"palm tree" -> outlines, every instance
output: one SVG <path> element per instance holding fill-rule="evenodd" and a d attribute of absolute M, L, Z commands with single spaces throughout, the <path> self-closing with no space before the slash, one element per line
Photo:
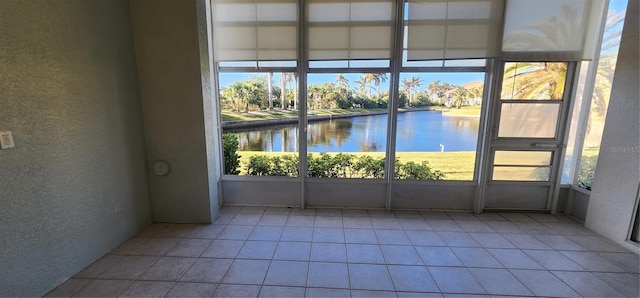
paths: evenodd
<path fill-rule="evenodd" d="M 468 91 L 468 98 L 473 99 L 481 99 L 483 94 L 483 87 L 481 86 L 477 86 L 479 87 L 474 87 L 469 90 Z"/>
<path fill-rule="evenodd" d="M 285 73 L 281 73 L 280 83 L 281 95 L 281 108 L 283 109 L 287 109 L 286 98 L 286 77 Z"/>
<path fill-rule="evenodd" d="M 338 74 L 335 82 L 337 87 L 347 89 L 348 91 L 349 87 L 349 80 L 341 74 Z"/>
<path fill-rule="evenodd" d="M 372 83 L 374 82 L 375 78 L 375 74 L 371 73 L 366 73 L 365 75 L 364 73 L 363 79 L 367 86 L 367 98 L 371 99 L 371 95 Z"/>
<path fill-rule="evenodd" d="M 468 91 L 463 87 L 459 86 L 454 89 L 453 96 L 454 101 L 453 102 L 455 106 L 459 109 L 460 109 L 462 105 L 466 100 L 468 95 Z"/>
<path fill-rule="evenodd" d="M 319 85 L 310 85 L 307 90 L 308 96 L 311 100 L 310 102 L 309 100 L 309 105 L 310 109 L 316 109 L 318 105 L 322 100 L 324 96 L 325 90 Z"/>
<path fill-rule="evenodd" d="M 272 81 L 273 73 L 271 72 L 269 72 L 267 76 L 268 95 L 269 110 L 273 110 L 273 98 Z"/>
<path fill-rule="evenodd" d="M 420 87 L 423 81 L 418 77 L 412 77 L 408 79 L 404 79 L 400 82 L 402 83 L 403 90 L 407 96 L 410 104 L 412 100 L 413 95 L 418 87 Z"/>
<path fill-rule="evenodd" d="M 297 90 L 298 84 L 298 74 L 296 73 L 287 73 L 285 74 L 286 82 L 291 83 L 293 82 L 294 84 L 293 90 L 294 94 L 293 109 L 295 109 L 297 108 L 298 100 L 298 94 Z"/>
<path fill-rule="evenodd" d="M 550 51 L 556 50 L 563 51 L 567 51 L 567 49 L 572 49 L 577 45 L 581 45 L 583 36 L 575 32 L 583 32 L 583 28 L 582 18 L 578 11 L 566 5 L 562 5 L 562 18 L 550 17 L 539 23 L 527 25 L 525 30 L 511 32 L 505 36 L 503 48 L 516 50 L 535 49 L 544 49 Z"/>
<path fill-rule="evenodd" d="M 366 90 L 367 84 L 367 78 L 366 80 L 365 76 L 361 76 L 359 80 L 353 81 L 358 84 L 359 84 L 359 88 L 358 90 L 360 94 L 364 94 Z"/>
<path fill-rule="evenodd" d="M 602 54 L 599 61 L 596 76 L 591 106 L 592 115 L 588 120 L 587 130 L 589 132 L 593 116 L 597 117 L 601 121 L 605 118 L 609 101 L 617 57 L 617 49 L 619 46 L 621 34 L 621 30 L 616 28 L 624 21 L 625 13 L 621 12 L 614 14 L 609 14 L 607 18 L 601 50 Z"/>
<path fill-rule="evenodd" d="M 412 88 L 415 89 L 419 88 L 422 85 L 423 81 L 418 77 L 411 77 L 410 81 L 411 81 Z M 416 92 L 417 90 L 414 90 L 414 94 Z"/>
<path fill-rule="evenodd" d="M 341 74 L 338 74 L 336 79 L 335 84 L 337 87 L 339 96 L 343 99 L 347 99 L 347 94 L 349 91 L 350 86 L 349 85 L 349 80 Z"/>
<path fill-rule="evenodd" d="M 431 82 L 428 86 L 428 90 L 429 88 L 430 95 L 435 96 L 438 100 L 440 105 L 442 106 L 445 104 L 447 97 L 447 93 L 455 87 L 446 82 L 442 83 L 438 80 Z"/>
<path fill-rule="evenodd" d="M 506 64 L 504 72 L 503 85 L 501 97 L 505 99 L 562 99 L 564 92 L 567 67 L 567 63 L 561 62 L 519 62 L 515 63 L 510 63 Z"/>
<path fill-rule="evenodd" d="M 403 91 L 409 100 L 409 103 L 411 103 L 411 94 L 412 88 L 411 81 L 406 79 L 402 79 L 401 84 L 402 82 Z"/>
<path fill-rule="evenodd" d="M 373 73 L 369 74 L 366 74 L 370 76 L 370 84 L 373 83 L 376 87 L 376 94 L 379 95 L 379 90 L 381 83 L 385 83 L 387 81 L 387 77 L 386 73 Z"/>

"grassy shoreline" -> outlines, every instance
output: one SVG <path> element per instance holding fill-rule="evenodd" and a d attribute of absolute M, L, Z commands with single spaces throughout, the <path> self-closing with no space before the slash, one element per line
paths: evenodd
<path fill-rule="evenodd" d="M 298 110 L 289 110 L 275 109 L 273 110 L 241 112 L 235 112 L 224 109 L 221 113 L 223 122 L 231 122 L 254 121 L 266 120 L 291 119 L 298 117 Z M 341 115 L 360 116 L 372 114 L 376 114 L 387 113 L 388 109 L 372 109 L 354 108 L 352 109 L 320 109 L 308 111 L 308 116 L 313 117 L 325 117 Z M 425 111 L 441 111 L 447 115 L 456 116 L 468 116 L 479 117 L 480 111 L 479 107 L 466 107 L 459 109 L 434 106 L 429 107 L 407 108 L 400 108 L 398 112 Z"/>

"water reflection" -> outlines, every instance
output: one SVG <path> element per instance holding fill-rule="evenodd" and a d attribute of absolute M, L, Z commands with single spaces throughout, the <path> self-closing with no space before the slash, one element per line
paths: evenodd
<path fill-rule="evenodd" d="M 470 117 L 455 117 L 443 116 L 441 112 L 427 111 L 399 113 L 396 150 L 400 152 L 418 152 L 441 151 L 441 143 L 446 151 L 476 151 L 479 118 Z M 387 115 L 374 115 L 350 118 L 329 120 L 310 123 L 307 130 L 308 146 L 308 152 L 385 152 L 387 121 Z M 298 128 L 294 125 L 282 125 L 242 131 L 235 131 L 239 138 L 239 149 L 243 151 L 298 152 Z"/>

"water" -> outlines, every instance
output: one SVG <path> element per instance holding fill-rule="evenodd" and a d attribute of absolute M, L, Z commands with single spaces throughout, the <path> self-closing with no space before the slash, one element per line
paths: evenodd
<path fill-rule="evenodd" d="M 426 152 L 441 151 L 441 144 L 444 145 L 444 151 L 476 151 L 479 118 L 467 117 L 444 116 L 438 111 L 415 111 L 398 114 L 396 152 Z M 387 114 L 328 120 L 310 123 L 308 127 L 308 152 L 384 152 L 386 144 Z M 297 152 L 298 127 L 291 125 L 269 126 L 234 132 L 239 136 L 240 151 L 293 152 Z"/>

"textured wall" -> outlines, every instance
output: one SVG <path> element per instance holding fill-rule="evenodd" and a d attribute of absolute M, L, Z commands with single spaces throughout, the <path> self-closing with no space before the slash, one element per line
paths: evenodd
<path fill-rule="evenodd" d="M 13 130 L 16 149 L 0 150 L 0 296 L 35 296 L 42 295 L 136 233 L 151 221 L 145 161 L 141 111 L 138 93 L 128 0 L 0 0 L 0 130 Z"/>
<path fill-rule="evenodd" d="M 144 123 L 147 157 L 150 166 L 158 160 L 167 160 L 171 166 L 171 173 L 166 176 L 149 175 L 150 189 L 154 219 L 158 221 L 187 222 L 210 222 L 217 209 L 215 182 L 209 179 L 207 152 L 207 141 L 213 142 L 205 129 L 205 114 L 212 111 L 205 111 L 203 97 L 203 82 L 201 74 L 201 51 L 199 37 L 198 4 L 196 0 L 131 0 L 131 13 Z"/>
<path fill-rule="evenodd" d="M 621 244 L 626 245 L 625 241 L 634 215 L 634 206 L 640 179 L 640 94 L 639 87 L 640 81 L 639 72 L 640 48 L 639 50 L 638 1 L 629 1 L 613 85 L 602 141 L 585 223 L 586 227 Z"/>

